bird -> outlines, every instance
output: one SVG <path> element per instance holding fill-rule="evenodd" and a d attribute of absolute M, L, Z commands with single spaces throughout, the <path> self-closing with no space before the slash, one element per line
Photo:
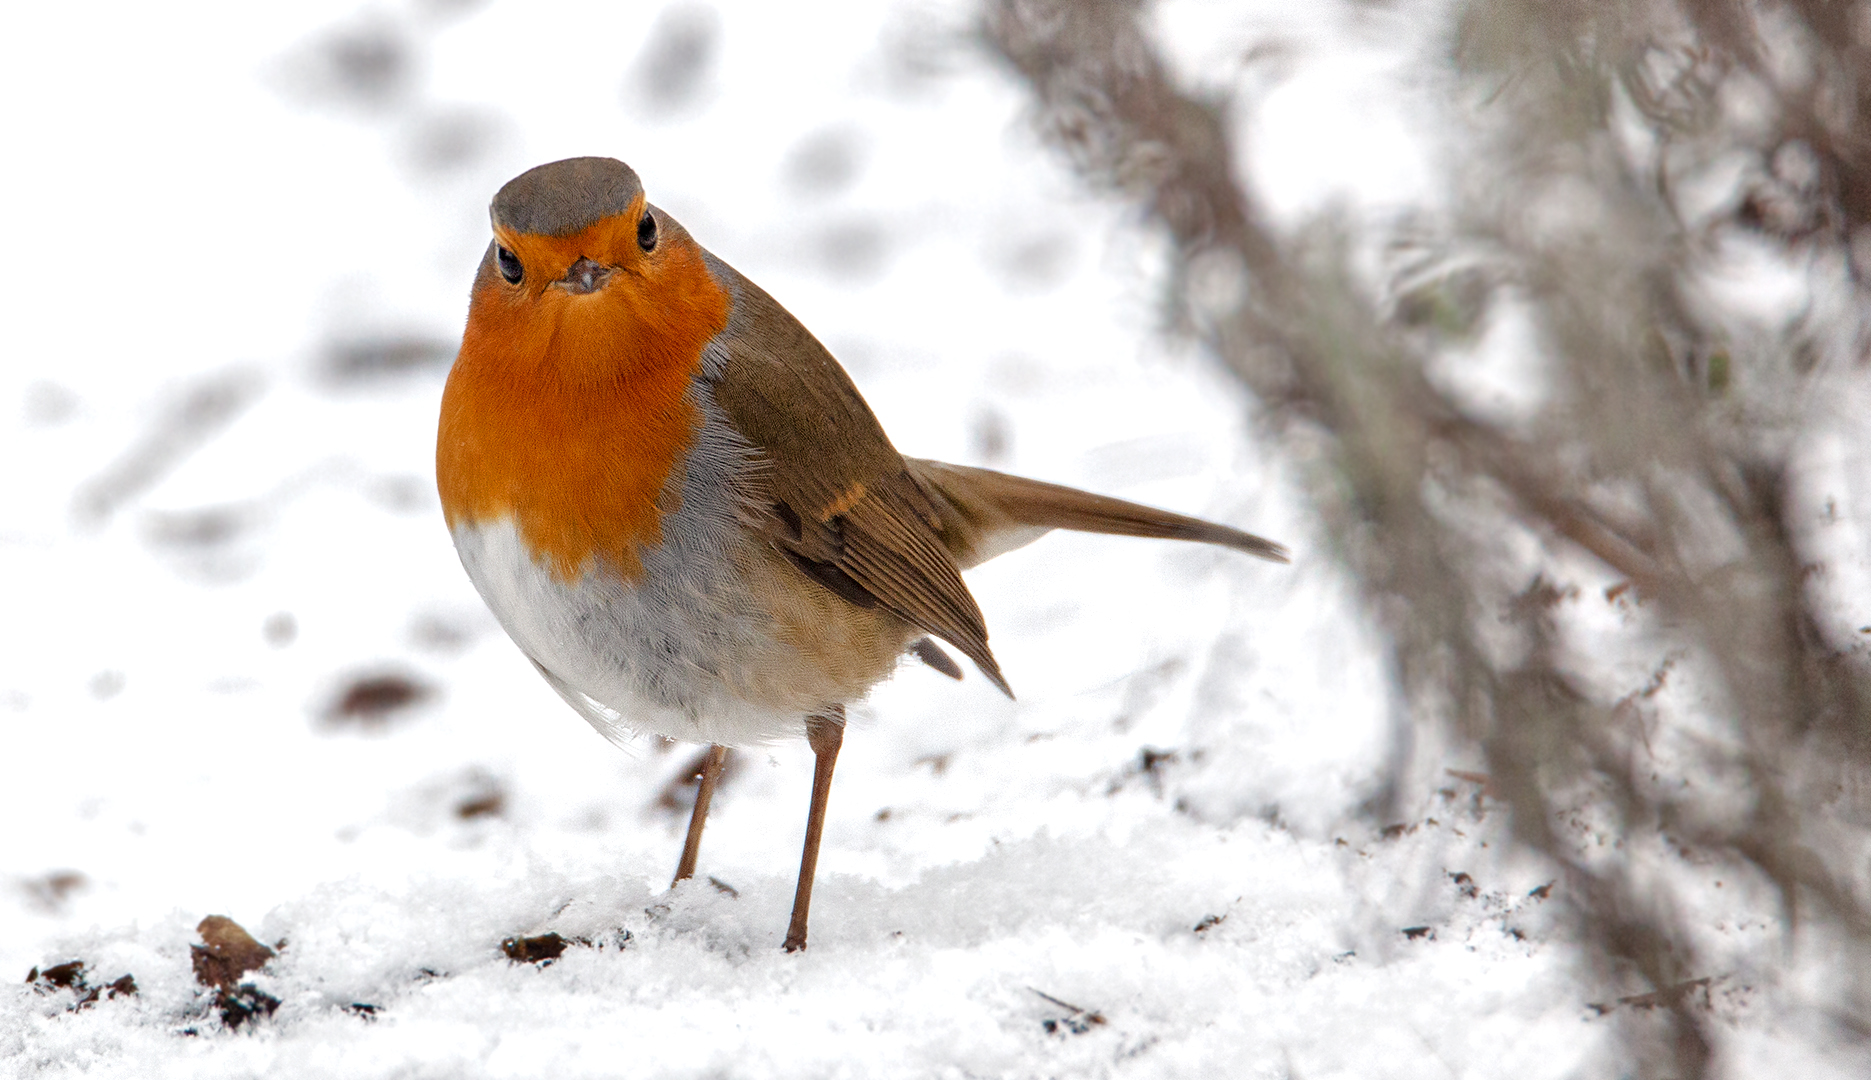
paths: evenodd
<path fill-rule="evenodd" d="M 646 734 L 707 745 L 675 884 L 694 874 L 709 805 L 728 748 L 805 737 L 816 761 L 786 952 L 806 947 L 811 892 L 846 708 L 912 656 L 957 679 L 964 671 L 932 638 L 948 643 L 1005 695 L 1013 693 L 990 648 L 983 615 L 960 573 L 1054 529 L 1207 542 L 1280 563 L 1289 559 L 1281 544 L 1223 525 L 1036 480 L 900 454 L 833 354 L 773 297 L 705 248 L 648 197 L 635 170 L 611 157 L 577 157 L 535 166 L 501 186 L 490 204 L 491 238 L 473 280 L 464 335 L 441 396 L 435 474 L 445 521 L 466 574 L 507 634 L 556 694 L 606 738 L 626 746 Z"/>

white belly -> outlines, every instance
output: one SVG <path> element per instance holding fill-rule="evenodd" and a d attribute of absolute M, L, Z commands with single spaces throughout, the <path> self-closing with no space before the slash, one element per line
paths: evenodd
<path fill-rule="evenodd" d="M 792 651 L 771 635 L 767 613 L 756 610 L 742 576 L 733 571 L 749 554 L 730 550 L 678 552 L 676 538 L 644 553 L 645 574 L 639 585 L 627 585 L 604 568 L 590 563 L 580 579 L 567 584 L 532 559 L 511 519 L 458 526 L 453 538 L 467 573 L 508 634 L 556 689 L 605 736 L 619 743 L 646 732 L 676 739 L 737 745 L 802 734 L 804 713 L 831 703 L 773 693 L 771 674 L 783 670 Z"/>

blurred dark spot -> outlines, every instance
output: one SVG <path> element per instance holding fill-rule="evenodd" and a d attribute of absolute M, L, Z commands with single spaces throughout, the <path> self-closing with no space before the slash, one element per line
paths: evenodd
<path fill-rule="evenodd" d="M 889 807 L 878 809 L 874 816 L 874 820 L 878 822 L 886 822 L 891 819 L 893 812 Z"/>
<path fill-rule="evenodd" d="M 1012 243 L 997 254 L 993 261 L 1009 284 L 1036 289 L 1050 288 L 1062 282 L 1070 272 L 1076 250 L 1071 237 L 1060 232 L 1022 238 Z"/>
<path fill-rule="evenodd" d="M 1418 827 L 1412 824 L 1396 823 L 1384 827 L 1381 831 L 1382 838 L 1386 840 L 1395 840 L 1409 833 L 1413 833 Z"/>
<path fill-rule="evenodd" d="M 330 71 L 345 92 L 360 99 L 375 102 L 386 101 L 398 93 L 407 80 L 410 66 L 408 47 L 396 36 L 386 29 L 345 32 L 329 38 L 322 49 Z"/>
<path fill-rule="evenodd" d="M 353 1002 L 344 1007 L 347 1011 L 368 1021 L 374 1021 L 381 1008 L 377 1005 L 361 1002 Z"/>
<path fill-rule="evenodd" d="M 80 959 L 42 969 L 35 967 L 29 972 L 25 981 L 36 993 L 47 994 L 69 990 L 75 998 L 68 1011 L 78 1011 L 93 1005 L 101 998 L 107 999 L 138 994 L 138 988 L 132 975 L 126 974 L 111 982 L 100 986 L 93 986 L 88 983 L 86 965 Z"/>
<path fill-rule="evenodd" d="M 198 380 L 186 388 L 178 399 L 159 409 L 152 424 L 105 470 L 79 486 L 74 502 L 74 515 L 83 525 L 103 525 L 126 502 L 145 492 L 187 456 L 217 434 L 257 398 L 262 388 L 261 380 L 252 372 L 242 370 L 221 373 Z"/>
<path fill-rule="evenodd" d="M 887 90 L 904 97 L 914 96 L 940 87 L 964 64 L 969 62 L 975 44 L 969 32 L 931 12 L 907 5 L 894 11 L 882 34 L 880 44 Z"/>
<path fill-rule="evenodd" d="M 1116 774 L 1107 785 L 1105 794 L 1111 797 L 1126 788 L 1133 779 L 1142 778 L 1155 798 L 1163 798 L 1164 766 L 1177 762 L 1181 756 L 1179 751 L 1173 749 L 1165 750 L 1146 746 L 1139 749 L 1137 755 Z"/>
<path fill-rule="evenodd" d="M 1465 872 L 1455 872 L 1448 875 L 1452 883 L 1457 889 L 1460 895 L 1467 899 L 1474 899 L 1478 897 L 1479 891 L 1471 876 Z"/>
<path fill-rule="evenodd" d="M 365 338 L 333 343 L 326 347 L 322 376 L 328 384 L 342 385 L 425 372 L 440 371 L 452 364 L 459 347 L 458 342 L 447 339 L 408 334 Z"/>
<path fill-rule="evenodd" d="M 929 766 L 933 777 L 940 777 L 945 774 L 951 762 L 951 755 L 945 754 L 923 756 L 915 760 L 914 764 Z"/>
<path fill-rule="evenodd" d="M 238 538 L 258 518 L 251 508 L 237 505 L 222 506 L 178 511 L 157 511 L 145 515 L 142 521 L 144 538 L 152 544 L 165 547 L 204 548 L 224 545 Z"/>
<path fill-rule="evenodd" d="M 631 89 L 646 111 L 653 116 L 666 115 L 694 104 L 703 96 L 719 44 L 721 21 L 714 8 L 699 4 L 676 4 L 664 9 L 654 21 L 645 44 L 634 65 L 631 77 Z"/>
<path fill-rule="evenodd" d="M 23 394 L 22 411 L 25 422 L 32 426 L 52 426 L 60 424 L 71 418 L 77 410 L 79 403 L 78 395 L 67 387 L 48 381 L 36 380 L 26 387 Z"/>
<path fill-rule="evenodd" d="M 1163 795 L 1164 766 L 1180 761 L 1180 753 L 1173 749 L 1164 750 L 1146 746 L 1139 749 L 1135 765 L 1137 773 L 1144 777 L 1153 795 L 1159 798 Z"/>
<path fill-rule="evenodd" d="M 103 670 L 93 675 L 87 682 L 87 689 L 94 698 L 101 701 L 110 699 L 116 696 L 123 690 L 126 680 L 123 672 L 115 670 Z"/>
<path fill-rule="evenodd" d="M 412 621 L 409 631 L 409 639 L 417 647 L 428 651 L 451 654 L 460 652 L 477 636 L 467 621 L 432 613 L 425 613 L 418 616 Z"/>
<path fill-rule="evenodd" d="M 170 560 L 178 571 L 207 580 L 221 582 L 238 580 L 253 572 L 264 555 L 264 548 L 256 542 L 269 515 L 265 504 L 256 500 L 243 503 L 172 511 L 148 511 L 139 517 L 139 532 L 147 545 Z"/>
<path fill-rule="evenodd" d="M 570 942 L 555 931 L 536 936 L 514 936 L 501 940 L 501 951 L 514 963 L 534 963 L 545 966 L 562 955 Z"/>
<path fill-rule="evenodd" d="M 828 227 L 819 235 L 817 246 L 822 265 L 839 276 L 852 280 L 874 278 L 882 271 L 888 246 L 886 232 L 873 222 L 848 222 Z"/>
<path fill-rule="evenodd" d="M 290 612 L 280 611 L 268 616 L 262 624 L 262 636 L 267 644 L 276 648 L 282 648 L 293 644 L 296 640 L 298 629 L 296 619 Z"/>
<path fill-rule="evenodd" d="M 794 146 L 784 162 L 783 174 L 787 187 L 796 195 L 828 196 L 849 187 L 857 177 L 860 167 L 860 143 L 857 134 L 848 131 L 830 130 L 810 135 Z"/>
<path fill-rule="evenodd" d="M 1803 376 L 1811 373 L 1817 366 L 1821 358 L 1821 354 L 1816 342 L 1810 339 L 1801 339 L 1793 342 L 1790 358 L 1790 366 L 1795 373 Z"/>
<path fill-rule="evenodd" d="M 385 25 L 352 27 L 328 32 L 317 41 L 301 49 L 285 63 L 288 88 L 315 104 L 381 109 L 397 104 L 412 83 L 414 64 L 412 46 L 398 29 Z"/>
<path fill-rule="evenodd" d="M 49 913 L 62 909 L 73 893 L 88 884 L 86 877 L 80 872 L 73 870 L 57 870 L 22 882 L 20 886 L 34 906 Z"/>
<path fill-rule="evenodd" d="M 332 727 L 351 726 L 367 729 L 380 729 L 394 714 L 426 701 L 437 692 L 432 685 L 408 674 L 396 672 L 382 672 L 373 674 L 355 676 L 345 683 L 335 701 L 324 710 L 325 721 Z"/>
<path fill-rule="evenodd" d="M 977 459 L 988 465 L 1005 462 L 1011 452 L 1012 430 L 1011 425 L 1005 414 L 999 409 L 984 406 L 976 412 L 970 431 L 973 451 Z"/>
<path fill-rule="evenodd" d="M 1159 768 L 1166 763 L 1173 763 L 1179 759 L 1179 752 L 1175 750 L 1161 750 L 1150 747 L 1144 747 L 1139 750 L 1137 763 L 1140 772 L 1153 777 L 1160 777 Z"/>
<path fill-rule="evenodd" d="M 411 123 L 404 133 L 403 152 L 413 166 L 426 173 L 439 174 L 457 171 L 483 160 L 495 144 L 501 127 L 498 118 L 489 113 L 460 109 L 454 111 L 423 116 Z"/>
<path fill-rule="evenodd" d="M 1528 894 L 1529 897 L 1537 900 L 1546 900 L 1550 895 L 1552 890 L 1556 884 L 1556 881 L 1547 883 L 1532 890 Z"/>
<path fill-rule="evenodd" d="M 719 893 L 730 898 L 739 899 L 740 893 L 736 888 L 718 878 L 711 876 L 706 879 Z"/>
<path fill-rule="evenodd" d="M 694 796 L 687 792 L 697 787 L 711 750 L 705 747 L 689 759 L 662 787 L 652 805 L 662 811 L 688 814 L 693 808 Z M 719 798 L 729 785 L 742 771 L 742 756 L 730 750 L 724 759 L 716 782 L 715 799 Z"/>
<path fill-rule="evenodd" d="M 504 814 L 507 804 L 506 790 L 497 777 L 475 769 L 468 778 L 469 791 L 457 800 L 454 810 L 455 816 L 462 820 L 474 820 L 480 818 L 498 817 Z"/>
<path fill-rule="evenodd" d="M 1211 915 L 1204 916 L 1193 928 L 1194 933 L 1204 933 L 1225 921 L 1228 916 L 1224 915 Z"/>
<path fill-rule="evenodd" d="M 1434 940 L 1434 933 L 1433 928 L 1426 926 L 1402 928 L 1401 931 L 1407 939 L 1412 940 L 1426 939 Z"/>
<path fill-rule="evenodd" d="M 422 512 L 430 508 L 434 492 L 432 482 L 422 477 L 410 474 L 377 477 L 367 486 L 367 492 L 378 504 L 391 511 L 402 513 Z"/>

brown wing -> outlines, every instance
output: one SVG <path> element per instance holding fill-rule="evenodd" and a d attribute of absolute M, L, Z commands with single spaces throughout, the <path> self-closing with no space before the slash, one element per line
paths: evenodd
<path fill-rule="evenodd" d="M 757 526 L 800 568 L 843 598 L 861 606 L 881 606 L 917 628 L 951 642 L 1002 691 L 1012 695 L 989 649 L 983 616 L 962 580 L 954 557 L 937 532 L 942 520 L 840 365 L 798 321 L 762 290 L 716 259 L 710 265 L 735 294 L 724 365 L 708 375 L 717 405 L 764 458 L 760 481 L 771 507 Z"/>

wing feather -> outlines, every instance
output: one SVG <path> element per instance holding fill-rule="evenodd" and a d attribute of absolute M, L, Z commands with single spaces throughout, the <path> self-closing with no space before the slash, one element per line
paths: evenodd
<path fill-rule="evenodd" d="M 711 256 L 711 268 L 735 295 L 734 313 L 722 338 L 726 359 L 706 375 L 716 404 L 760 457 L 755 482 L 766 505 L 757 509 L 756 526 L 813 579 L 849 602 L 864 603 L 847 590 L 853 586 L 910 625 L 952 643 L 999 688 L 1012 695 L 989 648 L 984 618 L 962 579 L 955 555 L 938 531 L 943 519 L 840 365 L 794 317 L 757 286 Z"/>

